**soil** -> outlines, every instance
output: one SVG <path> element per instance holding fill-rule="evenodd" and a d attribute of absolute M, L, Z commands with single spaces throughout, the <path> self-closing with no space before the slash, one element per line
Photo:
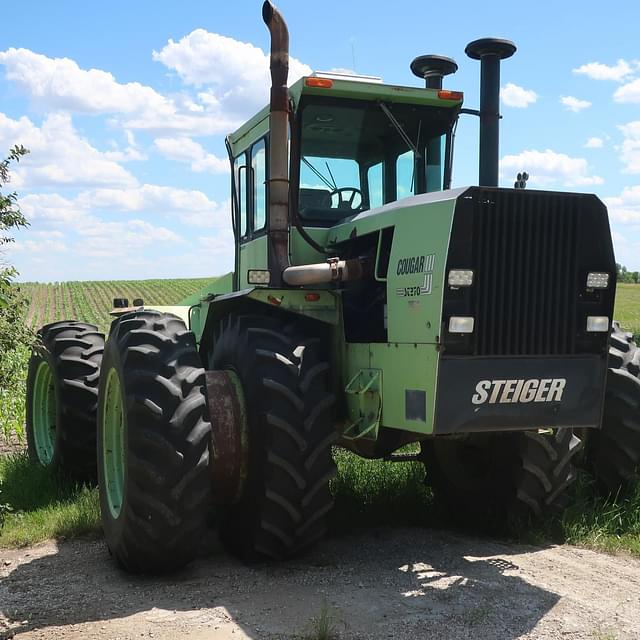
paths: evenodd
<path fill-rule="evenodd" d="M 248 567 L 238 562 L 214 543 L 204 556 L 176 575 L 161 577 L 128 576 L 114 565 L 102 540 L 82 540 L 46 543 L 21 550 L 0 550 L 0 638 L 85 640 L 151 638 L 160 639 L 288 639 L 313 636 L 313 618 L 328 610 L 337 639 L 510 639 L 521 638 L 594 640 L 640 638 L 640 560 L 623 556 L 611 556 L 569 546 L 537 547 L 507 544 L 426 529 L 384 528 L 329 539 L 311 553 L 294 561 Z"/>

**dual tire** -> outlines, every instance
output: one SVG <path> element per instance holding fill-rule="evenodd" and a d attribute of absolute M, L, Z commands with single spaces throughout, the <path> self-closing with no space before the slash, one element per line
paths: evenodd
<path fill-rule="evenodd" d="M 38 331 L 36 346 L 30 358 L 28 366 L 26 414 L 26 431 L 29 456 L 35 462 L 79 481 L 96 482 L 96 422 L 99 378 L 104 348 L 104 336 L 94 325 L 73 321 L 64 321 L 46 325 Z"/>
<path fill-rule="evenodd" d="M 72 401 L 84 408 L 82 425 L 90 439 L 73 459 L 90 467 L 94 478 L 97 470 L 103 527 L 108 548 L 120 565 L 131 572 L 167 572 L 182 566 L 198 554 L 212 505 L 212 428 L 208 416 L 205 377 L 193 335 L 178 317 L 153 311 L 137 311 L 114 321 L 107 344 L 94 328 L 80 323 L 63 323 L 42 329 L 44 348 L 33 355 L 30 372 L 30 395 L 41 399 L 31 403 L 30 423 L 33 427 L 35 412 L 45 416 L 55 436 L 49 460 L 42 450 L 43 429 L 30 428 L 30 449 L 38 461 L 76 471 L 64 443 L 77 434 L 78 422 L 59 423 L 52 413 L 65 411 Z M 221 324 L 210 359 L 211 368 L 234 373 L 242 386 L 248 431 L 248 472 L 236 503 L 219 507 L 216 518 L 224 544 L 246 561 L 287 557 L 309 547 L 325 533 L 327 514 L 333 504 L 328 485 L 336 470 L 330 451 L 335 438 L 332 413 L 334 398 L 329 391 L 329 366 L 322 354 L 322 342 L 316 338 L 307 339 L 297 324 L 256 316 L 230 316 Z M 80 367 L 80 360 L 90 363 L 69 384 L 70 362 Z M 83 390 L 83 398 L 57 394 L 66 388 Z M 225 402 L 227 398 L 211 398 L 210 402 Z M 90 399 L 83 387 L 91 385 Z"/>

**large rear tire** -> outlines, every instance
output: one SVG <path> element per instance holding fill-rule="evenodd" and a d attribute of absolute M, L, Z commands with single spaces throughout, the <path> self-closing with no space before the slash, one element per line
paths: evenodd
<path fill-rule="evenodd" d="M 427 481 L 433 488 L 436 499 L 458 523 L 477 524 L 491 528 L 500 528 L 564 510 L 568 504 L 567 490 L 577 476 L 572 460 L 581 448 L 581 441 L 568 429 L 560 429 L 553 432 L 534 432 L 471 434 L 458 438 L 436 438 L 423 442 L 422 454 L 426 469 Z"/>
<path fill-rule="evenodd" d="M 307 338 L 296 323 L 283 327 L 281 320 L 259 316 L 230 316 L 221 323 L 215 341 L 210 365 L 213 369 L 234 371 L 242 385 L 246 405 L 249 459 L 247 478 L 239 501 L 220 509 L 220 533 L 223 543 L 234 553 L 246 561 L 290 556 L 307 548 L 323 536 L 326 529 L 325 517 L 333 505 L 328 483 L 336 472 L 330 449 L 336 437 L 332 416 L 334 397 L 329 391 L 329 365 L 322 354 L 322 342 L 317 338 Z"/>
<path fill-rule="evenodd" d="M 632 334 L 624 332 L 618 323 L 614 322 L 610 339 L 609 362 L 602 427 L 589 433 L 587 445 L 587 464 L 595 476 L 599 490 L 605 495 L 623 495 L 635 486 L 640 478 L 640 349 L 633 341 Z"/>
<path fill-rule="evenodd" d="M 94 325 L 73 321 L 63 321 L 46 325 L 38 331 L 38 340 L 29 361 L 27 382 L 26 427 L 28 450 L 31 459 L 38 464 L 60 471 L 76 480 L 96 481 L 96 416 L 100 371 L 104 345 L 104 337 Z"/>
<path fill-rule="evenodd" d="M 195 557 L 201 543 L 211 500 L 209 469 L 211 430 L 206 411 L 204 370 L 199 360 L 194 336 L 176 316 L 149 310 L 125 314 L 113 324 L 105 349 L 98 410 L 98 464 L 101 512 L 106 541 L 111 552 L 121 566 L 132 572 L 160 573 L 177 569 Z"/>

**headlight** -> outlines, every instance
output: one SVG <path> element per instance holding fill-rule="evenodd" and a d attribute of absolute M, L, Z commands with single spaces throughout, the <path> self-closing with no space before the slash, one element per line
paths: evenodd
<path fill-rule="evenodd" d="M 473 285 L 473 280 L 474 272 L 471 270 L 450 270 L 448 276 L 448 283 L 450 287 L 467 287 Z"/>
<path fill-rule="evenodd" d="M 459 317 L 451 316 L 449 323 L 449 333 L 459 333 L 468 334 L 473 332 L 474 328 L 474 317 Z"/>
<path fill-rule="evenodd" d="M 586 285 L 587 289 L 604 289 L 608 288 L 609 284 L 609 273 L 603 272 L 589 272 L 587 276 L 587 280 Z"/>
<path fill-rule="evenodd" d="M 609 318 L 605 316 L 587 316 L 587 326 L 586 328 L 587 332 L 608 332 L 610 327 Z"/>
<path fill-rule="evenodd" d="M 261 285 L 268 285 L 270 282 L 270 270 L 248 270 L 247 280 L 249 284 Z"/>

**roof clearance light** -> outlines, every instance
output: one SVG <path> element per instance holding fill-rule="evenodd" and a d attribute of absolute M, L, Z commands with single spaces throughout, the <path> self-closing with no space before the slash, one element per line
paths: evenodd
<path fill-rule="evenodd" d="M 438 90 L 438 98 L 446 100 L 462 101 L 464 96 L 463 92 L 447 90 Z"/>
<path fill-rule="evenodd" d="M 474 317 L 459 317 L 451 316 L 449 323 L 449 333 L 456 333 L 469 334 L 473 332 L 474 328 Z"/>
<path fill-rule="evenodd" d="M 472 270 L 450 270 L 448 276 L 448 282 L 449 286 L 453 288 L 464 287 L 470 287 L 473 283 L 473 275 L 474 275 Z"/>
<path fill-rule="evenodd" d="M 310 77 L 305 78 L 305 84 L 307 87 L 320 88 L 324 88 L 328 89 L 333 87 L 333 80 L 328 78 Z"/>
<path fill-rule="evenodd" d="M 608 332 L 610 327 L 609 318 L 605 316 L 587 316 L 587 326 L 586 328 L 587 332 Z"/>
<path fill-rule="evenodd" d="M 609 282 L 609 273 L 603 272 L 588 272 L 586 286 L 589 289 L 604 289 L 608 288 Z"/>

